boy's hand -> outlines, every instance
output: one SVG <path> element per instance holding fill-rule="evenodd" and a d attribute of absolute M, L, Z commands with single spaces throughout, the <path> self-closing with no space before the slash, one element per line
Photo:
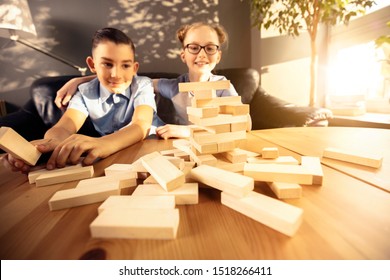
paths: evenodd
<path fill-rule="evenodd" d="M 156 128 L 156 134 L 160 137 L 164 139 L 173 138 L 188 138 L 190 135 L 190 130 L 189 126 L 168 124 L 163 126 Z"/>
<path fill-rule="evenodd" d="M 104 138 L 96 138 L 83 135 L 79 134 L 74 134 L 69 137 L 60 143 L 54 150 L 50 158 L 47 163 L 47 168 L 50 169 L 57 167 L 65 167 L 67 163 L 76 164 L 80 162 L 81 158 L 84 158 L 83 164 L 88 165 L 94 164 L 92 163 L 99 158 L 103 158 L 107 157 L 110 153 L 111 145 L 104 143 Z"/>
<path fill-rule="evenodd" d="M 94 76 L 86 76 L 82 77 L 74 78 L 70 80 L 61 87 L 57 92 L 56 97 L 54 101 L 58 108 L 62 110 L 66 109 L 67 106 L 69 102 L 72 97 L 77 91 L 80 84 L 91 80 L 96 76 L 92 75 Z"/>
<path fill-rule="evenodd" d="M 16 172 L 28 173 L 30 170 L 31 168 L 32 167 L 21 160 L 16 158 L 9 154 L 5 154 L 1 159 L 2 165 L 6 168 Z M 53 151 L 56 145 L 56 141 L 52 139 L 39 139 L 41 140 L 37 140 L 31 141 L 32 144 L 36 146 L 38 150 L 42 153 L 47 153 Z"/>

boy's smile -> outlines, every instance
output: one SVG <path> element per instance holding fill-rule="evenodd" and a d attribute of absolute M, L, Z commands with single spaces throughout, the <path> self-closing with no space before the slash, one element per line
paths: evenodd
<path fill-rule="evenodd" d="M 132 80 L 138 69 L 138 63 L 134 61 L 134 54 L 130 46 L 123 44 L 116 44 L 110 41 L 103 41 L 93 50 L 93 57 L 87 57 L 87 63 L 91 71 L 97 74 L 100 83 L 112 93 L 123 93 L 131 84 Z"/>

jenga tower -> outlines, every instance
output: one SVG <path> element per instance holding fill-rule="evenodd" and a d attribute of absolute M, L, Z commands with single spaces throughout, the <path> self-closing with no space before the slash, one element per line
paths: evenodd
<path fill-rule="evenodd" d="M 249 105 L 241 103 L 241 96 L 216 97 L 216 89 L 230 89 L 230 80 L 223 81 L 184 83 L 179 83 L 179 92 L 191 92 L 194 96 L 191 107 L 187 107 L 188 118 L 194 125 L 191 132 L 190 139 L 192 150 L 196 155 L 210 155 L 234 150 L 237 146 L 237 140 L 246 139 L 246 132 L 249 110 Z"/>

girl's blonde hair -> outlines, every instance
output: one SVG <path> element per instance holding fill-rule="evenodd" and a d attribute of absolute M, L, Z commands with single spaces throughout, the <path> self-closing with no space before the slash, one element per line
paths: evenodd
<path fill-rule="evenodd" d="M 176 34 L 177 38 L 183 47 L 185 37 L 186 37 L 188 31 L 194 28 L 197 28 L 202 26 L 206 26 L 213 30 L 217 33 L 218 39 L 221 46 L 226 43 L 227 45 L 228 39 L 228 35 L 224 27 L 218 24 L 214 23 L 199 22 L 195 22 L 195 23 L 184 25 L 177 30 Z"/>

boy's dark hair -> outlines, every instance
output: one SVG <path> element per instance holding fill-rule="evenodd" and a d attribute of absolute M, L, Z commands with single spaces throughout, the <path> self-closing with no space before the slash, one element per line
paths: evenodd
<path fill-rule="evenodd" d="M 92 51 L 96 48 L 98 44 L 104 41 L 110 41 L 115 43 L 116 44 L 126 44 L 130 46 L 135 56 L 135 47 L 131 39 L 123 32 L 122 31 L 115 28 L 105 27 L 107 28 L 103 28 L 96 31 L 92 39 Z"/>

